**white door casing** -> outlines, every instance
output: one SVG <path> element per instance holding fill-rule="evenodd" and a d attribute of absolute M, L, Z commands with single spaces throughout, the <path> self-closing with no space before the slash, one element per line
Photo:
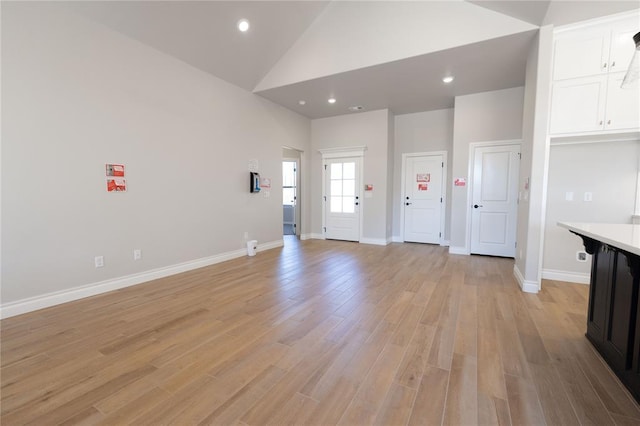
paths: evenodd
<path fill-rule="evenodd" d="M 361 211 L 362 195 L 360 191 L 361 173 L 361 157 L 338 157 L 325 159 L 323 167 L 324 181 L 324 193 L 323 197 L 324 209 L 324 238 L 351 241 L 359 241 L 361 233 Z"/>
<path fill-rule="evenodd" d="M 474 149 L 473 164 L 473 173 L 471 193 L 471 214 L 470 253 L 479 254 L 509 257 L 515 257 L 516 249 L 516 238 L 520 145 L 501 145 L 499 146 L 478 146 Z"/>
<path fill-rule="evenodd" d="M 445 164 L 446 160 L 445 153 L 416 153 L 416 154 L 403 154 L 402 177 L 402 186 L 401 225 L 403 241 L 423 243 L 440 244 L 442 240 L 444 213 Z"/>

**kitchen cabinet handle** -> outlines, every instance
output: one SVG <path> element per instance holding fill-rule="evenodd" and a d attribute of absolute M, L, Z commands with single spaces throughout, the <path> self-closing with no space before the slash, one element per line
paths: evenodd
<path fill-rule="evenodd" d="M 599 125 L 603 125 L 603 121 L 601 120 L 599 123 Z"/>
<path fill-rule="evenodd" d="M 608 120 L 607 123 L 609 126 L 611 124 L 611 120 Z"/>
<path fill-rule="evenodd" d="M 603 68 L 606 68 L 607 67 L 607 63 L 604 63 L 603 66 Z"/>

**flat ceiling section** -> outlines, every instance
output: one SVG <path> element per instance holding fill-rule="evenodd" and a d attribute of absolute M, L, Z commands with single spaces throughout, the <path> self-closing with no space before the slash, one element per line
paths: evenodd
<path fill-rule="evenodd" d="M 396 114 L 402 114 L 453 107 L 454 96 L 510 88 L 524 85 L 526 61 L 530 46 L 537 30 L 525 32 L 406 59 L 258 92 L 262 96 L 310 118 L 320 118 L 350 113 L 348 106 L 363 105 L 365 111 L 388 108 Z M 442 77 L 450 74 L 455 76 L 454 82 L 448 85 L 442 82 Z M 337 97 L 337 102 L 331 106 L 327 101 L 330 95 Z M 306 100 L 304 107 L 298 104 L 298 100 Z"/>

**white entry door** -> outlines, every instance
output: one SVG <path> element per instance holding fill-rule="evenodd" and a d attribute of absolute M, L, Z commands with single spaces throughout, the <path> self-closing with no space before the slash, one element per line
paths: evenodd
<path fill-rule="evenodd" d="M 505 145 L 503 146 L 481 147 L 475 148 L 474 158 L 471 219 L 471 253 L 508 257 L 515 257 L 516 247 L 517 207 L 520 145 Z"/>
<path fill-rule="evenodd" d="M 407 156 L 405 164 L 404 189 L 404 233 L 403 237 L 404 241 L 411 242 L 439 244 L 441 236 L 443 196 L 443 174 L 444 160 L 443 155 L 428 155 L 423 156 Z"/>
<path fill-rule="evenodd" d="M 360 177 L 360 158 L 336 158 L 325 160 L 325 194 L 324 198 L 325 208 L 325 238 L 332 239 L 354 241 L 359 241 L 360 237 Z"/>

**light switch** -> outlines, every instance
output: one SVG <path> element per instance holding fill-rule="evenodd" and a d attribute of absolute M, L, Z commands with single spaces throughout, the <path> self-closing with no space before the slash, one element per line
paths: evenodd
<path fill-rule="evenodd" d="M 591 202 L 592 200 L 592 193 L 590 192 L 585 192 L 584 195 L 584 201 L 587 202 Z"/>
<path fill-rule="evenodd" d="M 573 201 L 574 199 L 574 192 L 566 192 L 565 195 L 565 200 L 568 201 Z"/>

